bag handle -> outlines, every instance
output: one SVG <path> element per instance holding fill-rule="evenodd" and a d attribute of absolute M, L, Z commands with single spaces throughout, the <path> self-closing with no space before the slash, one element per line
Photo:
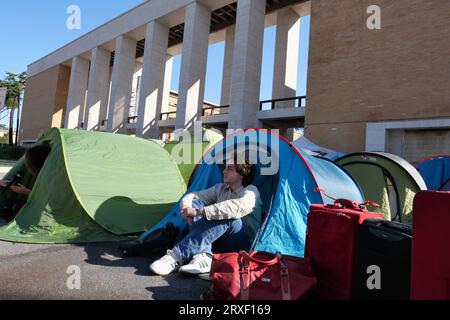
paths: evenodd
<path fill-rule="evenodd" d="M 269 260 L 264 260 L 256 258 L 255 255 L 257 254 L 256 250 L 254 253 L 250 254 L 249 254 L 245 251 L 241 251 L 240 254 L 240 256 L 242 256 L 253 262 L 263 265 L 268 266 L 276 264 L 279 262 L 279 258 L 276 254 L 275 257 L 273 259 Z"/>
<path fill-rule="evenodd" d="M 336 201 L 335 199 L 334 206 L 336 208 L 346 208 L 356 210 L 360 210 L 365 209 L 362 207 L 368 205 L 376 207 L 381 207 L 377 203 L 369 201 L 366 201 L 362 203 L 355 202 L 347 199 L 337 199 Z"/>

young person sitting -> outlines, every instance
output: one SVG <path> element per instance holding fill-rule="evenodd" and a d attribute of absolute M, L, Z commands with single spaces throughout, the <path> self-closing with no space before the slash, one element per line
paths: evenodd
<path fill-rule="evenodd" d="M 31 148 L 26 151 L 24 161 L 27 170 L 35 179 L 44 165 L 47 158 L 51 151 L 51 147 L 46 143 L 36 146 Z M 10 186 L 9 188 L 13 191 L 14 195 L 8 202 L 7 206 L 4 210 L 8 220 L 14 219 L 17 214 L 26 202 L 28 197 L 32 190 L 32 185 L 27 187 L 21 184 L 22 183 L 18 183 Z M 10 185 L 10 181 L 4 180 L 0 180 L 0 187 L 5 188 Z M 34 185 L 34 178 L 33 183 Z"/>
<path fill-rule="evenodd" d="M 258 189 L 252 183 L 255 172 L 255 167 L 242 157 L 240 162 L 237 158 L 233 164 L 227 164 L 223 172 L 224 182 L 206 190 L 190 193 L 181 200 L 181 214 L 188 222 L 190 226 L 190 231 L 188 235 L 163 257 L 151 264 L 150 269 L 153 273 L 160 275 L 167 275 L 177 270 L 190 274 L 209 273 L 212 261 L 212 253 L 237 252 L 241 250 L 249 250 L 260 226 L 261 220 L 261 201 Z M 188 264 L 181 266 L 184 262 L 189 262 Z"/>

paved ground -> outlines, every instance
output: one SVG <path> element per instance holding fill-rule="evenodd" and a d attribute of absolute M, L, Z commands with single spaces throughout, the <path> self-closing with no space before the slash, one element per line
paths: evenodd
<path fill-rule="evenodd" d="M 93 244 L 81 246 L 71 245 L 42 245 L 14 244 L 0 241 L 0 300 L 11 299 L 44 299 L 48 300 L 61 299 L 97 299 L 106 300 L 110 299 L 157 300 L 198 300 L 202 292 L 208 289 L 210 285 L 208 281 L 176 274 L 165 277 L 151 275 L 148 267 L 153 260 L 144 258 L 122 258 L 116 244 Z M 67 281 L 74 273 L 67 273 L 70 266 L 78 266 L 81 274 L 80 290 L 68 290 Z M 5 173 L 0 172 L 0 180 Z M 0 221 L 0 226 L 4 225 L 4 221 Z"/>
<path fill-rule="evenodd" d="M 81 246 L 69 245 L 40 245 L 14 244 L 0 241 L 0 300 L 9 299 L 44 299 L 48 300 L 61 299 L 126 299 L 141 300 L 145 299 L 164 300 L 197 300 L 202 292 L 206 291 L 211 284 L 207 281 L 178 274 L 162 277 L 151 275 L 148 267 L 153 260 L 144 258 L 122 258 L 116 244 L 93 244 Z M 70 266 L 78 266 L 81 274 L 81 290 L 68 290 L 67 281 L 74 273 L 67 273 Z M 0 172 L 0 180 L 5 173 Z M 0 226 L 6 224 L 0 220 Z"/>
<path fill-rule="evenodd" d="M 145 299 L 160 300 L 197 300 L 202 292 L 209 288 L 210 282 L 199 279 L 176 274 L 167 277 L 151 276 L 148 267 L 152 260 L 141 258 L 121 258 L 120 253 L 117 249 L 117 244 L 94 244 L 82 246 L 62 245 L 28 245 L 0 242 L 0 300 L 7 299 L 102 299 L 131 299 L 140 300 Z M 66 283 L 73 273 L 67 274 L 70 265 L 78 266 L 81 273 L 81 290 L 69 290 Z"/>

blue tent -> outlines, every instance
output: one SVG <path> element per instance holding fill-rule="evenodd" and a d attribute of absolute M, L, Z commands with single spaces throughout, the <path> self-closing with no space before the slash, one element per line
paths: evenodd
<path fill-rule="evenodd" d="M 436 156 L 428 158 L 423 161 L 419 164 L 417 168 L 419 172 L 423 178 L 429 190 L 441 190 L 444 186 L 450 179 L 450 155 L 443 155 L 441 156 Z"/>
<path fill-rule="evenodd" d="M 345 198 L 360 202 L 364 201 L 361 191 L 357 184 L 347 172 L 331 161 L 321 158 L 317 158 L 296 149 L 285 139 L 268 131 L 260 129 L 251 129 L 240 131 L 227 137 L 207 152 L 193 173 L 187 193 L 211 187 L 216 184 L 223 182 L 222 170 L 223 166 L 223 159 L 227 159 L 230 151 L 236 150 L 239 154 L 245 150 L 251 158 L 257 153 L 257 174 L 253 183 L 259 189 L 263 203 L 262 207 L 263 223 L 253 245 L 254 250 L 264 251 L 302 257 L 304 256 L 305 241 L 307 218 L 311 204 L 332 204 L 335 198 Z M 186 222 L 179 215 L 179 205 L 176 205 L 160 223 L 141 236 L 141 240 L 154 231 L 163 227 L 168 223 L 172 223 L 184 231 L 187 226 Z"/>

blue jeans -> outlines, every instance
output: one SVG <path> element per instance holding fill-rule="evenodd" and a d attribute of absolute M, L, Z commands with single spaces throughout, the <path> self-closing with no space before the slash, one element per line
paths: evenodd
<path fill-rule="evenodd" d="M 174 252 L 185 261 L 190 260 L 194 255 L 202 253 L 217 253 L 238 252 L 242 250 L 250 251 L 251 243 L 246 226 L 241 219 L 231 220 L 218 220 L 210 221 L 205 218 L 202 218 L 194 222 L 190 229 L 189 234 L 173 248 Z M 195 199 L 192 205 L 194 209 L 202 210 L 204 206 L 199 200 Z"/>

